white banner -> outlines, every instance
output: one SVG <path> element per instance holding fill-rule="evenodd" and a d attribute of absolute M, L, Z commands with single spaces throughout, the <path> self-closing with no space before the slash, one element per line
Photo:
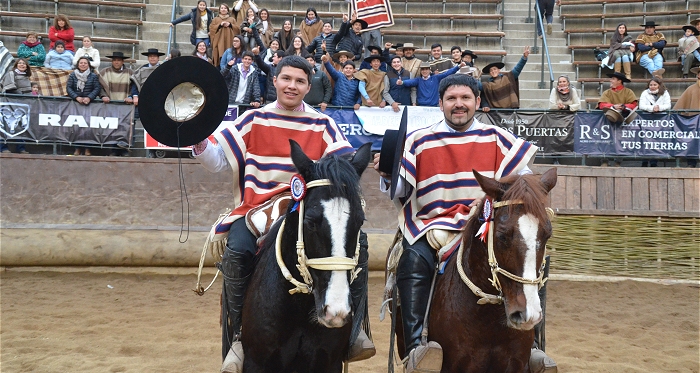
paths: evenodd
<path fill-rule="evenodd" d="M 399 112 L 394 112 L 390 105 L 383 108 L 373 107 L 360 107 L 355 113 L 359 119 L 364 130 L 372 134 L 383 135 L 386 130 L 397 130 L 399 127 L 403 109 L 408 108 L 408 120 L 407 133 L 426 127 L 438 122 L 443 119 L 443 114 L 439 107 L 405 106 L 399 106 Z"/>

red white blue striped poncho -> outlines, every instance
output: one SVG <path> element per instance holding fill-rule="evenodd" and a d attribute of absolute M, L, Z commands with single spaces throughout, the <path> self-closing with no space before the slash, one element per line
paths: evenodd
<path fill-rule="evenodd" d="M 537 147 L 515 136 L 506 130 L 498 127 L 481 123 L 475 118 L 471 128 L 464 132 L 449 132 L 444 121 L 425 129 L 418 130 L 408 135 L 399 174 L 413 189 L 399 215 L 399 224 L 404 236 L 411 245 L 431 229 L 438 229 L 460 231 L 466 224 L 470 203 L 484 195 L 473 174 L 472 169 L 486 176 L 498 179 L 513 173 L 519 173 L 536 153 Z"/>
<path fill-rule="evenodd" d="M 233 171 L 233 211 L 215 229 L 214 241 L 222 239 L 226 236 L 233 222 L 242 217 L 251 209 L 260 205 L 277 195 L 289 190 L 289 181 L 297 171 L 290 157 L 290 139 L 296 140 L 309 158 L 316 161 L 329 154 L 345 155 L 353 153 L 354 149 L 347 140 L 341 130 L 331 118 L 304 104 L 304 111 L 290 111 L 277 108 L 274 102 L 259 109 L 246 111 L 230 125 L 220 127 L 214 135 Z"/>

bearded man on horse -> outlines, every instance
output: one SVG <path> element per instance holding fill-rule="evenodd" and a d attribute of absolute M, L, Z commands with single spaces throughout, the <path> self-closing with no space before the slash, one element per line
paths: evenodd
<path fill-rule="evenodd" d="M 224 288 L 222 292 L 222 355 L 225 360 L 221 372 L 242 372 L 243 360 L 243 349 L 240 341 L 241 315 L 247 283 L 253 270 L 259 232 L 253 233 L 246 220 L 246 213 L 290 191 L 290 178 L 296 171 L 290 155 L 289 140 L 295 140 L 310 159 L 316 161 L 329 154 L 342 156 L 352 154 L 354 149 L 334 121 L 302 101 L 310 89 L 312 70 L 307 61 L 299 56 L 287 56 L 278 65 L 273 82 L 277 92 L 277 100 L 261 108 L 247 111 L 239 116 L 233 123 L 219 127 L 214 134 L 217 144 L 204 140 L 193 147 L 194 157 L 200 161 L 204 167 L 213 172 L 218 172 L 231 168 L 233 172 L 234 210 L 215 224 L 213 241 L 227 240 L 221 262 L 216 264 L 224 276 Z M 374 356 L 375 351 L 374 345 L 362 331 L 350 348 L 349 361 L 356 361 Z M 366 291 L 366 283 L 355 281 L 351 286 L 352 297 Z M 366 234 L 362 233 L 360 248 L 367 251 Z"/>
<path fill-rule="evenodd" d="M 444 114 L 444 119 L 428 128 L 415 131 L 407 136 L 401 162 L 398 168 L 398 177 L 379 171 L 380 154 L 375 154 L 374 167 L 381 176 L 380 190 L 386 193 L 390 191 L 392 178 L 396 184 L 393 199 L 399 208 L 399 225 L 403 238 L 403 251 L 398 262 L 396 278 L 401 311 L 406 372 L 440 372 L 442 364 L 442 348 L 436 341 L 421 345 L 421 334 L 428 306 L 432 280 L 437 264 L 437 251 L 449 244 L 465 226 L 471 209 L 479 204 L 484 195 L 472 171 L 499 180 L 506 176 L 532 173 L 527 164 L 535 157 L 537 147 L 516 137 L 505 129 L 482 123 L 473 117 L 481 101 L 476 80 L 467 75 L 457 74 L 444 79 L 439 86 L 439 105 Z M 530 364 L 532 372 L 556 372 L 556 363 L 540 350 L 532 349 Z"/>

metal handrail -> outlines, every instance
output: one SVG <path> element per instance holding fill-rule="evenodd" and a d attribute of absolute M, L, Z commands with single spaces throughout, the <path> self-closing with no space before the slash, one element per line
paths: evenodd
<path fill-rule="evenodd" d="M 548 47 L 546 34 L 544 28 L 544 21 L 542 18 L 542 13 L 538 2 L 536 2 L 536 6 L 537 16 L 540 21 L 535 23 L 535 36 L 534 43 L 535 47 L 534 49 L 536 54 L 537 48 L 537 25 L 539 22 L 542 38 L 543 46 L 541 66 L 541 79 L 538 84 L 538 88 L 543 89 L 545 88 L 544 73 L 544 67 L 545 55 L 546 53 L 547 64 L 549 69 L 550 81 L 549 89 L 552 90 L 554 78 L 553 74 L 551 60 Z"/>
<path fill-rule="evenodd" d="M 177 44 L 176 37 L 177 36 L 176 29 L 177 25 L 173 25 L 173 27 L 170 27 L 168 41 L 166 56 L 170 56 L 171 48 L 177 48 Z M 182 10 L 179 4 L 179 0 L 173 0 L 171 12 L 170 22 L 175 20 L 175 13 L 181 14 Z"/>

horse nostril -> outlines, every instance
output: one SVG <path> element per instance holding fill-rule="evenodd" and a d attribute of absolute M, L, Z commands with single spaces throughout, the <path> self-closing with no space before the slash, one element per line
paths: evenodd
<path fill-rule="evenodd" d="M 522 312 L 518 311 L 517 311 L 510 314 L 509 318 L 512 323 L 517 325 L 523 322 L 523 316 Z"/>

